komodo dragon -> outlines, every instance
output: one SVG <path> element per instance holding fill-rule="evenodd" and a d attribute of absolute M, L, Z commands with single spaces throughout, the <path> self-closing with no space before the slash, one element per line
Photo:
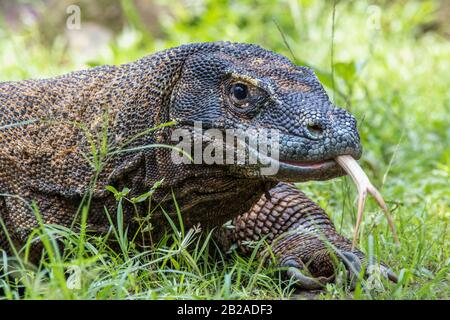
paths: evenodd
<path fill-rule="evenodd" d="M 115 198 L 105 187 L 113 186 L 118 190 L 128 187 L 133 197 L 149 191 L 156 182 L 163 180 L 152 196 L 152 202 L 172 213 L 176 212 L 172 194 L 176 199 L 186 227 L 200 224 L 205 227 L 218 227 L 233 218 L 234 228 L 219 228 L 214 237 L 225 247 L 235 244 L 241 252 L 249 252 L 248 241 L 257 241 L 263 238 L 270 244 L 280 266 L 286 267 L 288 276 L 294 277 L 301 288 L 314 289 L 334 280 L 337 259 L 343 261 L 350 274 L 357 272 L 366 260 L 362 252 L 352 248 L 351 243 L 337 232 L 326 213 L 294 186 L 293 182 L 330 179 L 346 174 L 333 159 L 339 155 L 349 155 L 358 160 L 362 151 L 354 117 L 331 103 L 320 82 L 310 69 L 294 65 L 285 57 L 251 44 L 214 42 L 189 44 L 159 52 L 134 62 L 118 66 L 102 66 L 53 78 L 0 83 L 0 216 L 16 247 L 22 246 L 38 222 L 29 205 L 32 200 L 39 207 L 44 223 L 72 226 L 83 197 L 90 192 L 91 198 L 87 221 L 90 232 L 106 232 L 110 225 L 104 208 L 113 213 L 117 205 Z M 192 129 L 193 122 L 201 122 L 205 128 L 228 129 L 276 129 L 280 133 L 278 174 L 264 177 L 246 163 L 216 164 L 173 163 L 171 155 L 174 149 L 144 146 L 174 144 L 170 137 L 176 128 Z M 168 222 L 159 208 L 153 213 L 152 222 L 155 235 L 167 228 Z M 94 153 L 92 145 L 96 143 L 109 150 L 119 150 L 125 146 L 128 152 L 109 152 L 100 170 L 95 168 L 101 152 Z M 125 210 L 124 219 L 130 230 L 138 230 L 135 210 Z M 11 246 L 0 227 L 0 248 L 7 250 Z M 145 215 L 147 208 L 144 202 L 137 205 L 138 213 Z M 395 278 L 383 263 L 381 267 L 387 277 Z M 153 131 L 149 130 L 170 121 L 176 122 Z"/>

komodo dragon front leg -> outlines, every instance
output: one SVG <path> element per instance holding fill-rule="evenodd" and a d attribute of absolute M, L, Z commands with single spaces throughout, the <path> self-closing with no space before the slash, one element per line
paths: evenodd
<path fill-rule="evenodd" d="M 217 238 L 226 249 L 235 244 L 241 253 L 248 254 L 252 252 L 253 248 L 250 243 L 258 242 L 263 238 L 270 246 L 281 267 L 287 267 L 287 277 L 294 277 L 299 288 L 307 289 L 317 289 L 334 280 L 337 262 L 342 261 L 350 276 L 352 289 L 354 288 L 357 278 L 367 260 L 362 252 L 357 249 L 352 250 L 352 242 L 338 234 L 332 222 L 324 210 L 312 201 L 292 184 L 280 183 L 269 191 L 270 196 L 263 195 L 255 205 L 247 212 L 240 215 L 232 221 L 233 228 L 222 228 L 218 231 Z M 384 265 L 380 265 L 380 270 L 386 277 L 395 282 L 397 277 Z M 267 251 L 262 245 L 260 255 Z"/>

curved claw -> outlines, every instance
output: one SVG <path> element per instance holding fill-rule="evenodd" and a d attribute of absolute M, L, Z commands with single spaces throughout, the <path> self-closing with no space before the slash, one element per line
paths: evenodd
<path fill-rule="evenodd" d="M 389 268 L 382 265 L 379 265 L 379 269 L 381 274 L 382 275 L 387 279 L 388 279 L 394 283 L 398 283 L 398 276 Z"/>
<path fill-rule="evenodd" d="M 350 289 L 353 290 L 356 288 L 356 285 L 360 276 L 362 268 L 362 264 L 361 261 L 358 256 L 351 252 L 347 251 L 348 252 L 338 252 L 350 276 Z"/>
<path fill-rule="evenodd" d="M 293 277 L 296 281 L 296 285 L 301 289 L 312 290 L 322 289 L 326 284 L 333 280 L 334 276 L 328 278 L 324 277 L 320 277 L 316 278 L 304 275 L 301 270 L 303 270 L 304 266 L 299 265 L 296 260 L 292 258 L 285 261 L 281 266 L 288 267 L 286 273 L 289 278 Z"/>
<path fill-rule="evenodd" d="M 391 269 L 387 268 L 386 267 L 385 273 L 386 271 L 386 275 L 388 279 L 395 283 L 398 283 L 398 277 Z"/>
<path fill-rule="evenodd" d="M 352 290 L 356 289 L 356 284 L 359 277 L 361 273 L 362 267 L 361 259 L 353 253 L 348 251 L 338 252 L 338 254 L 341 258 L 343 262 L 351 277 L 351 281 L 350 285 Z M 389 268 L 382 265 L 377 265 L 381 274 L 387 279 L 395 283 L 399 282 L 396 274 Z M 368 269 L 369 273 L 374 266 L 372 264 L 372 267 Z M 367 276 L 367 272 L 364 276 L 365 277 Z"/>

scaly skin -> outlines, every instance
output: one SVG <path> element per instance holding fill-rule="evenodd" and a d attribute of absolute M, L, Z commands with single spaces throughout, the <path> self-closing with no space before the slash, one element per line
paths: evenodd
<path fill-rule="evenodd" d="M 266 225 L 262 232 L 274 237 L 306 222 L 306 217 L 300 207 L 282 209 L 290 216 L 289 224 L 282 224 L 284 216 L 265 208 L 263 195 L 271 188 L 272 198 L 289 205 L 291 197 L 299 197 L 312 211 L 310 217 L 316 216 L 323 220 L 320 230 L 335 245 L 349 250 L 348 241 L 336 234 L 331 222 L 322 211 L 299 191 L 276 183 L 331 179 L 345 174 L 333 160 L 337 155 L 348 154 L 358 159 L 362 153 L 355 120 L 349 113 L 332 105 L 319 81 L 310 69 L 293 65 L 287 58 L 253 45 L 223 42 L 186 45 L 157 53 L 132 63 L 119 66 L 103 66 L 50 79 L 0 83 L 0 194 L 19 195 L 25 200 L 9 196 L 0 197 L 0 215 L 16 245 L 20 247 L 38 224 L 28 205 L 33 200 L 40 208 L 44 222 L 71 226 L 82 197 L 92 189 L 92 201 L 88 217 L 89 231 L 104 232 L 109 226 L 103 207 L 114 213 L 116 206 L 115 198 L 104 188 L 109 184 L 120 190 L 125 187 L 131 188 L 130 197 L 145 193 L 158 181 L 165 179 L 153 196 L 153 205 L 159 204 L 175 215 L 171 192 L 175 194 L 187 228 L 200 222 L 203 226 L 216 227 L 239 215 L 237 228 L 228 241 L 241 242 L 251 236 L 249 226 L 255 221 Z M 192 129 L 193 121 L 201 121 L 206 127 L 219 129 L 277 129 L 280 133 L 280 171 L 274 176 L 261 176 L 255 168 L 247 164 L 208 165 L 204 164 L 174 164 L 168 148 L 146 148 L 129 152 L 109 153 L 98 176 L 93 166 L 92 145 L 101 146 L 106 131 L 109 151 L 141 147 L 151 144 L 175 144 L 170 138 L 174 129 Z M 288 258 L 303 262 L 316 255 L 328 256 L 316 237 L 303 237 L 302 230 L 273 245 L 282 263 Z M 156 210 L 152 221 L 157 235 L 168 227 L 162 211 Z M 328 264 L 313 264 L 313 275 L 331 275 L 333 268 Z M 135 210 L 125 210 L 124 222 L 136 231 Z M 236 83 L 245 85 L 247 92 L 245 99 L 238 101 L 234 92 Z M 175 119 L 176 125 L 145 134 L 145 130 Z M 0 246 L 8 248 L 4 234 L 0 230 Z M 146 205 L 140 204 L 137 211 L 142 217 L 147 211 Z M 301 286 L 309 288 L 301 276 L 294 272 Z M 269 216 L 279 222 L 271 225 Z M 304 163 L 318 162 L 313 166 Z"/>

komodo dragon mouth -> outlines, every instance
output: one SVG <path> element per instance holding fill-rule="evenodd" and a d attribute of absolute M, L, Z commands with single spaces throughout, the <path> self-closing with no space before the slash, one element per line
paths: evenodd
<path fill-rule="evenodd" d="M 310 175 L 314 175 L 318 172 L 329 172 L 339 170 L 341 167 L 337 164 L 335 160 L 330 159 L 330 160 L 317 161 L 305 162 L 300 162 L 289 160 L 279 160 L 281 170 L 294 173 L 300 173 L 304 175 L 307 173 Z"/>
<path fill-rule="evenodd" d="M 285 160 L 280 161 L 280 162 L 288 166 L 300 167 L 300 168 L 313 170 L 320 169 L 328 168 L 336 165 L 336 162 L 333 160 L 314 161 L 310 162 L 300 162 Z"/>

